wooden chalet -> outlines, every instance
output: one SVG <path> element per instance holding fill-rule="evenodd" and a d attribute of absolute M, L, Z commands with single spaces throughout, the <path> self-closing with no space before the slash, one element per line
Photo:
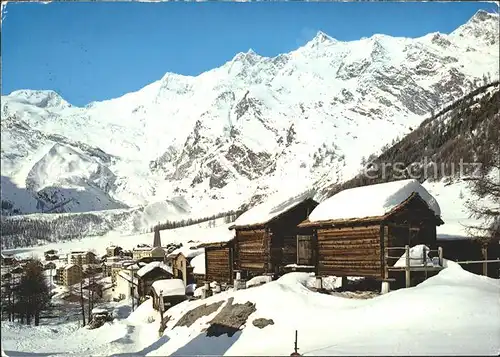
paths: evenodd
<path fill-rule="evenodd" d="M 439 206 L 434 198 L 415 180 L 403 180 L 392 182 L 355 188 L 343 191 L 322 202 L 311 214 L 308 219 L 299 224 L 301 238 L 305 241 L 309 240 L 311 254 L 308 258 L 313 262 L 318 276 L 335 276 L 342 277 L 353 276 L 373 278 L 382 280 L 389 279 L 387 266 L 393 266 L 397 259 L 385 257 L 404 255 L 404 250 L 397 251 L 390 248 L 425 244 L 434 250 L 436 246 L 436 227 L 442 224 Z"/>
<path fill-rule="evenodd" d="M 312 199 L 313 192 L 307 192 L 296 197 L 285 199 L 276 196 L 242 214 L 229 229 L 235 229 L 235 236 L 232 247 L 233 251 L 234 269 L 240 271 L 244 278 L 265 274 L 283 274 L 285 265 L 297 263 L 297 236 L 299 232 L 297 225 L 308 217 L 311 211 L 319 204 Z M 224 254 L 224 262 L 231 249 L 228 245 Z M 207 271 L 208 276 L 210 271 L 210 261 L 208 260 Z M 209 249 L 207 249 L 207 260 L 211 259 Z"/>
<path fill-rule="evenodd" d="M 167 279 L 173 278 L 173 274 L 172 269 L 162 262 L 152 262 L 139 269 L 136 273 L 138 280 L 138 294 L 140 298 L 144 298 L 147 295 L 152 295 L 151 287 L 154 282 L 158 280 Z"/>
<path fill-rule="evenodd" d="M 232 284 L 234 277 L 233 270 L 234 272 L 234 241 L 232 238 L 231 240 L 201 244 L 198 247 L 205 249 L 205 272 L 204 281 L 211 282 L 215 281 L 221 283 Z"/>

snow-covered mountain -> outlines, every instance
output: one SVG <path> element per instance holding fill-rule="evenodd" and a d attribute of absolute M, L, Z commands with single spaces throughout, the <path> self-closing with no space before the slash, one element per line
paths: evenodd
<path fill-rule="evenodd" d="M 183 210 L 199 217 L 234 209 L 255 195 L 266 195 L 278 191 L 302 191 L 321 179 L 330 183 L 343 181 L 353 176 L 359 168 L 361 158 L 377 152 L 385 145 L 409 132 L 423 120 L 429 112 L 459 98 L 483 82 L 485 77 L 498 78 L 499 44 L 498 15 L 479 11 L 465 24 L 449 34 L 434 33 L 418 38 L 397 38 L 381 35 L 349 42 L 338 41 L 321 32 L 304 46 L 273 58 L 262 57 L 251 50 L 237 55 L 222 66 L 193 77 L 168 73 L 161 79 L 137 91 L 115 99 L 91 103 L 84 108 L 71 105 L 53 91 L 20 90 L 2 97 L 2 137 L 1 142 L 2 208 L 21 213 L 46 212 L 75 212 L 132 207 L 170 200 L 183 201 Z"/>

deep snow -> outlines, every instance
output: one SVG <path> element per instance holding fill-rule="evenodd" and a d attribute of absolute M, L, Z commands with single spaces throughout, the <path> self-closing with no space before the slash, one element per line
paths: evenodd
<path fill-rule="evenodd" d="M 449 261 L 449 267 L 415 287 L 396 291 L 370 299 L 352 299 L 313 292 L 306 288 L 313 277 L 306 273 L 289 273 L 276 281 L 246 290 L 223 292 L 204 300 L 186 301 L 168 310 L 166 314 L 172 317 L 163 336 L 158 338 L 159 313 L 151 308 L 151 299 L 145 302 L 126 318 L 120 318 L 96 330 L 78 329 L 75 325 L 63 324 L 56 326 L 27 327 L 9 323 L 2 323 L 2 344 L 7 354 L 40 353 L 62 356 L 76 354 L 84 356 L 97 355 L 130 356 L 134 353 L 151 356 L 181 355 L 289 355 L 293 350 L 294 334 L 297 329 L 299 352 L 303 355 L 497 355 L 500 351 L 500 280 L 470 274 Z M 204 330 L 208 327 L 208 323 L 224 306 L 208 316 L 199 318 L 192 326 L 172 328 L 185 313 L 197 306 L 225 300 L 234 296 L 234 303 L 253 302 L 257 310 L 250 316 L 242 329 L 231 337 L 206 337 Z M 257 318 L 272 319 L 274 323 L 261 329 L 250 323 Z"/>

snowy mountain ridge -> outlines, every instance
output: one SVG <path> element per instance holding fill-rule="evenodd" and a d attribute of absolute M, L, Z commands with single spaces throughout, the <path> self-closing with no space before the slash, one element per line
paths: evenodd
<path fill-rule="evenodd" d="M 178 197 L 192 215 L 205 216 L 236 208 L 256 195 L 266 196 L 277 191 L 294 193 L 304 191 L 321 178 L 331 183 L 345 181 L 357 172 L 361 158 L 378 151 L 397 137 L 401 137 L 419 124 L 431 110 L 445 105 L 477 87 L 486 75 L 498 79 L 498 15 L 479 11 L 465 24 L 448 35 L 436 33 L 413 39 L 378 35 L 356 41 L 341 42 L 320 31 L 311 41 L 294 51 L 271 58 L 260 56 L 252 50 L 237 55 L 222 66 L 193 77 L 170 73 L 139 90 L 114 99 L 91 103 L 85 107 L 74 107 L 53 91 L 18 90 L 2 98 L 2 209 L 19 213 L 54 212 L 76 212 L 142 206 Z"/>

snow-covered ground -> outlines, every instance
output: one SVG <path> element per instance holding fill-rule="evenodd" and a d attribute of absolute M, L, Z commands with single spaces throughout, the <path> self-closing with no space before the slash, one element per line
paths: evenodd
<path fill-rule="evenodd" d="M 81 355 L 131 356 L 135 353 L 143 356 L 194 355 L 289 355 L 293 350 L 294 335 L 297 329 L 299 352 L 303 355 L 497 355 L 500 351 L 500 281 L 468 273 L 454 263 L 449 263 L 448 267 L 435 276 L 415 287 L 396 291 L 370 299 L 352 299 L 313 292 L 306 287 L 313 278 L 307 273 L 289 273 L 278 280 L 261 286 L 235 292 L 226 291 L 204 300 L 186 301 L 168 310 L 166 314 L 172 316 L 163 335 L 158 337 L 159 313 L 151 308 L 151 300 L 146 301 L 126 318 L 127 306 L 115 303 L 116 319 L 95 330 L 79 329 L 76 322 L 30 327 L 4 322 L 2 326 L 2 347 L 8 356 L 45 355 Z M 256 311 L 251 314 L 241 329 L 232 336 L 206 337 L 209 322 L 225 307 L 225 300 L 234 297 L 233 304 L 250 302 L 255 304 Z M 217 310 L 197 320 L 190 326 L 173 327 L 185 313 L 200 305 L 213 303 L 224 301 Z M 261 329 L 252 324 L 257 318 L 272 319 L 274 323 Z"/>

